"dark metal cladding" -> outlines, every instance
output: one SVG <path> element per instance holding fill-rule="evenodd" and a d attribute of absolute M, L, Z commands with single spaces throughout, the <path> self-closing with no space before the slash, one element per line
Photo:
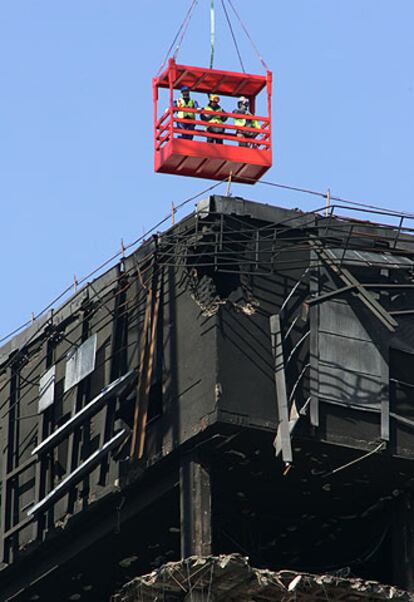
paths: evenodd
<path fill-rule="evenodd" d="M 278 571 L 289 567 L 289 584 L 276 572 L 281 597 L 307 582 L 315 596 L 322 595 L 316 586 L 331 584 L 307 573 L 350 576 L 340 583 L 340 599 L 357 600 L 370 591 L 370 599 L 385 599 L 398 590 L 384 586 L 363 590 L 368 579 L 414 591 L 413 479 L 414 439 L 414 239 L 409 218 L 386 214 L 397 226 L 340 216 L 342 209 L 304 213 L 231 197 L 213 196 L 199 203 L 194 213 L 142 244 L 140 248 L 0 348 L 1 463 L 0 602 L 55 599 L 103 602 L 131 578 L 194 554 L 219 572 L 221 561 L 200 558 L 236 552 L 250 557 L 252 566 Z M 190 600 L 184 581 L 173 579 L 168 600 Z M 154 596 L 145 599 L 159 599 L 159 580 L 153 578 Z M 164 575 L 177 575 L 185 564 L 177 564 Z M 123 591 L 119 600 L 139 600 Z M 239 563 L 231 555 L 229 567 Z"/>

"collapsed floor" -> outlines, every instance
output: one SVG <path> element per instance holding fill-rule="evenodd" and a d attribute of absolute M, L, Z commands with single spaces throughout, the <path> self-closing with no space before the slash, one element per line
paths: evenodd
<path fill-rule="evenodd" d="M 250 565 L 248 558 L 234 554 L 215 557 L 192 557 L 182 561 L 169 563 L 148 575 L 138 577 L 129 583 L 113 598 L 113 602 L 173 602 L 181 600 L 188 602 L 214 602 L 225 601 L 250 602 L 261 601 L 284 602 L 337 601 L 356 602 L 360 601 L 373 602 L 384 600 L 398 600 L 410 602 L 414 601 L 414 594 L 410 594 L 394 587 L 360 579 L 342 577 L 335 574 L 316 575 L 285 570 L 274 572 L 269 570 L 257 569 Z"/>

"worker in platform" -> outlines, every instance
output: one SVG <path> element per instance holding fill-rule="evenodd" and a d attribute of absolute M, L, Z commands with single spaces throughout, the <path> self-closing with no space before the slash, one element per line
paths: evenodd
<path fill-rule="evenodd" d="M 196 120 L 196 113 L 190 111 L 186 111 L 185 108 L 195 109 L 199 108 L 198 102 L 190 97 L 190 90 L 188 86 L 183 86 L 181 89 L 181 97 L 174 101 L 174 106 L 182 109 L 176 113 L 176 117 L 180 119 L 189 119 Z M 195 130 L 195 124 L 178 122 L 176 124 L 177 128 L 185 130 Z M 183 134 L 177 138 L 192 140 L 194 136 L 190 134 Z"/>
<path fill-rule="evenodd" d="M 245 115 L 245 117 L 236 117 L 234 120 L 234 125 L 241 127 L 245 127 L 254 128 L 260 131 L 260 126 L 259 122 L 255 119 L 249 109 L 249 101 L 246 97 L 242 96 L 238 99 L 237 108 L 234 112 L 239 115 Z M 251 132 L 240 130 L 236 130 L 236 137 L 241 138 L 253 138 L 257 137 L 258 133 Z M 239 144 L 240 147 L 250 147 L 255 146 L 248 142 L 240 141 Z"/>
<path fill-rule="evenodd" d="M 219 96 L 215 94 L 209 94 L 209 103 L 204 109 L 207 113 L 208 114 L 201 113 L 200 118 L 204 121 L 209 123 L 208 127 L 206 127 L 206 131 L 213 134 L 224 134 L 225 132 L 223 125 L 226 120 L 227 120 L 227 116 L 223 115 L 215 115 L 213 114 L 209 115 L 208 113 L 223 113 L 223 110 L 219 104 L 220 100 Z M 223 144 L 223 139 L 208 137 L 206 142 L 210 143 Z"/>

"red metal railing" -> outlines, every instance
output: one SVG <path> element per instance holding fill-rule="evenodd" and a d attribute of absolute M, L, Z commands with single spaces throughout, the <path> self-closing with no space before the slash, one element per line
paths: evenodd
<path fill-rule="evenodd" d="M 223 140 L 223 144 L 240 145 L 259 150 L 265 151 L 271 149 L 271 121 L 269 117 L 236 113 L 208 111 L 204 109 L 173 107 L 168 108 L 155 124 L 155 150 L 158 151 L 171 140 L 183 136 L 191 136 L 199 141 L 204 142 L 209 139 Z M 210 123 L 196 118 L 200 115 L 227 117 L 228 121 L 222 124 Z M 250 121 L 255 120 L 260 124 L 260 128 L 236 125 L 231 122 L 235 119 L 245 119 Z M 175 114 L 183 111 L 187 113 L 194 113 L 194 119 L 188 119 L 178 118 Z M 206 130 L 210 127 L 222 128 L 224 133 L 213 133 Z M 194 126 L 193 129 L 186 129 L 176 126 L 181 123 Z M 239 135 L 244 133 L 256 135 L 253 137 Z"/>

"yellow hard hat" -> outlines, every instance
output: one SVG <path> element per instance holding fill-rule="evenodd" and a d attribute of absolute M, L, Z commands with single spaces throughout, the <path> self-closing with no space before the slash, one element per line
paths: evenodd
<path fill-rule="evenodd" d="M 209 100 L 213 102 L 217 102 L 217 104 L 220 100 L 220 97 L 218 95 L 214 94 L 210 94 L 209 99 Z"/>

